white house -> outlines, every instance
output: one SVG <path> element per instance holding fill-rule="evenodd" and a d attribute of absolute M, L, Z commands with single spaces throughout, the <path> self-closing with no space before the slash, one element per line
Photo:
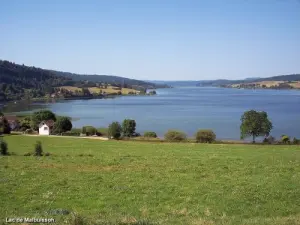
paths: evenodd
<path fill-rule="evenodd" d="M 46 121 L 42 121 L 39 125 L 39 135 L 50 135 L 51 133 L 52 127 L 53 129 L 54 122 L 53 120 L 50 120 Z"/>

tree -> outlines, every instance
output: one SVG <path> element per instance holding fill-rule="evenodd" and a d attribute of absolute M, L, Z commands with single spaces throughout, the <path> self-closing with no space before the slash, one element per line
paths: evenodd
<path fill-rule="evenodd" d="M 7 120 L 3 115 L 1 118 L 0 116 L 0 134 L 10 134 L 11 130 L 11 128 Z"/>
<path fill-rule="evenodd" d="M 290 140 L 289 136 L 285 135 L 282 135 L 281 138 L 282 143 L 287 144 L 291 143 L 290 142 Z"/>
<path fill-rule="evenodd" d="M 71 120 L 67 117 L 59 117 L 54 124 L 54 132 L 57 133 L 62 133 L 68 131 L 70 131 L 72 128 L 72 124 Z"/>
<path fill-rule="evenodd" d="M 136 128 L 136 124 L 135 120 L 127 119 L 125 119 L 122 124 L 122 132 L 124 137 L 132 137 L 134 135 Z"/>
<path fill-rule="evenodd" d="M 24 131 L 31 128 L 31 118 L 28 116 L 24 117 L 20 122 L 20 130 Z"/>
<path fill-rule="evenodd" d="M 41 142 L 39 141 L 37 141 L 35 145 L 34 154 L 36 156 L 42 156 L 43 155 L 43 151 Z"/>
<path fill-rule="evenodd" d="M 41 122 L 45 120 L 51 120 L 56 121 L 56 117 L 54 113 L 52 111 L 48 110 L 39 110 L 41 111 L 34 112 L 31 118 L 31 125 L 32 129 L 37 130 L 40 123 Z"/>
<path fill-rule="evenodd" d="M 121 136 L 122 129 L 121 125 L 117 122 L 114 122 L 110 124 L 108 128 L 108 137 L 110 138 L 119 139 Z"/>
<path fill-rule="evenodd" d="M 8 155 L 8 146 L 6 142 L 2 139 L 0 141 L 0 151 L 1 155 Z"/>
<path fill-rule="evenodd" d="M 241 139 L 243 139 L 252 135 L 253 143 L 255 143 L 255 138 L 261 136 L 268 136 L 270 133 L 273 127 L 271 122 L 268 118 L 268 117 L 267 113 L 263 111 L 259 112 L 254 110 L 244 112 L 241 118 L 241 122 L 242 122 L 240 127 Z"/>
<path fill-rule="evenodd" d="M 150 131 L 146 131 L 144 134 L 144 137 L 151 138 L 157 138 L 157 134 L 154 132 Z"/>
<path fill-rule="evenodd" d="M 197 142 L 204 143 L 212 143 L 216 138 L 216 134 L 211 130 L 199 130 L 195 135 Z"/>

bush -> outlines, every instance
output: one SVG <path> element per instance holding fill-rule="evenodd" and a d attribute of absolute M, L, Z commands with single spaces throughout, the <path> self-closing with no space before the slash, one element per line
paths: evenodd
<path fill-rule="evenodd" d="M 34 156 L 42 156 L 43 155 L 43 151 L 41 142 L 39 141 L 37 141 L 35 145 Z"/>
<path fill-rule="evenodd" d="M 202 143 L 210 143 L 214 142 L 216 138 L 216 134 L 211 130 L 199 130 L 195 135 L 196 141 Z"/>
<path fill-rule="evenodd" d="M 186 141 L 187 139 L 187 137 L 185 133 L 181 131 L 173 130 L 169 130 L 164 136 L 165 140 L 173 142 L 177 142 Z"/>
<path fill-rule="evenodd" d="M 60 134 L 64 132 L 70 131 L 72 128 L 72 124 L 71 120 L 67 117 L 58 117 L 55 123 L 54 124 L 54 128 L 53 133 Z"/>
<path fill-rule="evenodd" d="M 34 134 L 35 133 L 33 129 L 27 129 L 27 131 L 26 129 L 24 133 L 27 134 Z"/>
<path fill-rule="evenodd" d="M 50 156 L 50 153 L 48 151 L 46 154 L 45 152 L 45 156 Z"/>
<path fill-rule="evenodd" d="M 73 131 L 70 131 L 62 133 L 62 136 L 80 136 L 80 134 L 82 133 Z"/>
<path fill-rule="evenodd" d="M 6 118 L 2 116 L 1 118 L 0 116 L 0 133 L 3 134 L 9 134 L 11 133 L 11 129 L 9 124 Z"/>
<path fill-rule="evenodd" d="M 118 122 L 114 122 L 110 124 L 108 128 L 108 137 L 110 138 L 119 139 L 121 136 L 122 129 L 120 124 Z"/>
<path fill-rule="evenodd" d="M 122 132 L 124 137 L 132 137 L 134 135 L 136 127 L 136 123 L 135 120 L 127 119 L 125 119 L 122 124 Z"/>
<path fill-rule="evenodd" d="M 3 140 L 0 140 L 0 151 L 1 155 L 8 155 L 8 147 L 7 143 Z"/>
<path fill-rule="evenodd" d="M 104 128 L 106 127 L 102 128 L 99 128 L 98 127 L 97 132 L 99 136 L 108 136 L 108 128 Z"/>
<path fill-rule="evenodd" d="M 264 138 L 263 143 L 266 144 L 275 144 L 276 143 L 276 139 L 272 136 L 268 136 L 267 138 Z"/>
<path fill-rule="evenodd" d="M 85 130 L 85 133 L 82 133 L 88 135 L 86 136 L 91 136 L 96 134 L 97 133 L 97 129 L 95 127 L 91 126 L 86 126 L 82 129 Z"/>
<path fill-rule="evenodd" d="M 295 137 L 293 139 L 293 144 L 300 144 L 300 140 Z"/>
<path fill-rule="evenodd" d="M 156 133 L 151 131 L 146 131 L 148 132 L 145 132 L 143 136 L 145 137 L 152 138 L 157 138 L 157 134 Z"/>
<path fill-rule="evenodd" d="M 23 155 L 25 156 L 31 156 L 33 154 L 29 152 L 28 152 Z"/>
<path fill-rule="evenodd" d="M 282 135 L 281 138 L 281 142 L 285 144 L 286 144 L 290 143 L 290 139 L 289 136 L 285 135 Z"/>
<path fill-rule="evenodd" d="M 86 127 L 82 127 L 81 133 L 86 135 Z"/>

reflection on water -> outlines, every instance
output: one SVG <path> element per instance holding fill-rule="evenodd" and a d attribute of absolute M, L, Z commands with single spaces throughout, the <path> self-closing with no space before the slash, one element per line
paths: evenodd
<path fill-rule="evenodd" d="M 13 102 L 6 103 L 5 105 L 0 106 L 3 113 L 11 113 L 18 114 L 22 113 L 23 114 L 30 113 L 33 111 L 42 109 L 47 108 L 49 108 L 50 104 L 54 104 L 58 102 L 54 99 L 48 99 L 46 100 L 35 101 L 29 100 L 25 100 Z"/>

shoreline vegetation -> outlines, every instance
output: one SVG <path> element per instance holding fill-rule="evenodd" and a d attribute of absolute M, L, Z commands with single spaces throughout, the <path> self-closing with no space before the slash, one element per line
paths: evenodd
<path fill-rule="evenodd" d="M 263 90 L 263 89 L 282 90 L 300 90 L 300 82 L 298 81 L 263 81 L 259 82 L 244 83 L 238 84 L 224 84 L 219 86 L 219 87 L 226 88 L 247 89 L 258 89 Z"/>
<path fill-rule="evenodd" d="M 235 144 L 248 144 L 252 143 L 261 144 L 300 144 L 300 140 L 295 137 L 293 138 L 285 134 L 281 135 L 280 140 L 270 135 L 273 127 L 266 112 L 258 112 L 253 110 L 247 111 L 242 115 L 240 128 L 241 136 L 240 140 L 226 140 L 218 139 L 213 130 L 207 129 L 201 129 L 197 131 L 193 137 L 187 136 L 185 132 L 178 130 L 167 130 L 163 137 L 158 137 L 155 131 L 147 131 L 142 134 L 136 132 L 136 122 L 132 119 L 125 119 L 121 124 L 116 121 L 112 122 L 108 127 L 96 128 L 93 126 L 84 126 L 81 128 L 73 128 L 72 123 L 77 118 L 56 115 L 49 110 L 40 110 L 33 113 L 16 115 L 14 120 L 10 118 L 12 115 L 0 113 L 2 116 L 0 122 L 0 134 L 8 134 L 19 135 L 23 134 L 30 135 L 39 135 L 39 124 L 44 121 L 53 121 L 51 129 L 50 136 L 81 137 L 112 139 L 126 141 L 164 142 L 193 143 Z M 256 142 L 256 137 L 262 137 L 262 141 Z M 252 142 L 247 139 L 251 137 L 252 138 Z"/>

